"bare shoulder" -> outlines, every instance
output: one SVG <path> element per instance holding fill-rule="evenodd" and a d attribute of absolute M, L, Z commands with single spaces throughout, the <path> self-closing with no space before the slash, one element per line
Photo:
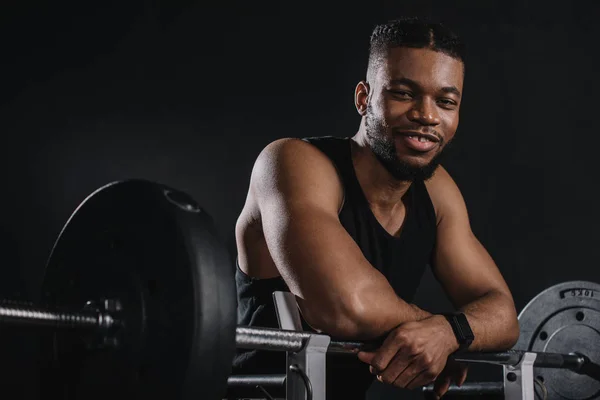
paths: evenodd
<path fill-rule="evenodd" d="M 444 216 L 453 215 L 457 213 L 462 213 L 466 212 L 466 208 L 464 199 L 458 186 L 446 169 L 440 165 L 437 169 L 432 178 L 427 181 L 426 185 L 436 213 L 438 224 Z"/>
<path fill-rule="evenodd" d="M 336 169 L 331 160 L 315 146 L 302 140 L 294 138 L 286 138 L 277 140 L 267 145 L 259 155 L 254 166 L 251 179 L 251 188 L 257 197 L 283 195 L 294 200 L 313 199 L 337 204 L 341 201 L 342 193 L 342 188 L 340 179 Z"/>
<path fill-rule="evenodd" d="M 335 169 L 330 159 L 315 146 L 303 140 L 295 138 L 282 138 L 269 143 L 261 152 L 257 158 L 253 171 L 253 176 L 265 177 L 269 177 L 276 173 L 295 174 L 299 175 L 305 173 L 317 175 L 323 174 L 327 177 L 331 177 L 332 171 L 335 175 Z"/>

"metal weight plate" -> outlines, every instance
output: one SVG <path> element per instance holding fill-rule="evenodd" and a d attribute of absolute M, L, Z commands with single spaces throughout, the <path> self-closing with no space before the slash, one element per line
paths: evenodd
<path fill-rule="evenodd" d="M 53 248 L 46 267 L 43 285 L 43 298 L 49 307 L 86 308 L 85 303 L 92 300 L 92 306 L 102 304 L 102 299 L 110 299 L 115 317 L 123 321 L 122 327 L 108 340 L 76 330 L 54 332 L 43 342 L 44 356 L 41 365 L 42 394 L 49 398 L 53 395 L 62 399 L 98 399 L 117 398 L 146 399 L 217 399 L 225 393 L 235 349 L 236 301 L 233 271 L 225 248 L 219 239 L 210 216 L 184 193 L 156 183 L 140 180 L 128 180 L 109 184 L 92 193 L 75 211 L 62 230 Z"/>
<path fill-rule="evenodd" d="M 519 315 L 521 334 L 514 349 L 568 354 L 579 353 L 589 357 L 592 362 L 600 363 L 600 284 L 584 281 L 571 281 L 558 284 L 543 291 L 531 300 L 524 308 Z M 563 369 L 548 369 L 534 368 L 534 375 L 547 389 L 549 399 L 600 399 L 600 383 L 593 378 Z"/>

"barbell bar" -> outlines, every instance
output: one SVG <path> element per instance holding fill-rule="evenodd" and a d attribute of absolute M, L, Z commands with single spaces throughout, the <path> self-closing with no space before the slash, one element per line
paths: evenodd
<path fill-rule="evenodd" d="M 76 329 L 85 331 L 94 330 L 96 334 L 107 335 L 111 329 L 123 325 L 117 317 L 108 313 L 106 308 L 102 309 L 96 308 L 85 311 L 57 311 L 32 305 L 11 305 L 7 299 L 0 301 L 0 323 L 9 325 L 24 326 L 51 327 L 55 329 Z M 239 326 L 236 329 L 236 348 L 254 349 L 276 351 L 296 352 L 302 350 L 312 334 L 308 332 L 291 331 L 272 328 L 247 327 Z M 467 352 L 457 354 L 451 357 L 458 362 L 497 364 L 502 365 L 518 365 L 525 351 L 510 350 L 503 352 Z M 579 373 L 589 361 L 584 355 L 574 354 L 544 353 L 538 353 L 534 365 L 540 368 L 551 368 L 568 369 Z M 366 342 L 331 341 L 327 353 L 342 354 L 354 354 L 368 346 Z M 86 308 L 93 302 L 86 302 Z M 592 376 L 597 380 L 600 376 Z M 592 375 L 597 371 L 590 371 Z M 104 304 L 109 303 L 105 299 Z"/>
<path fill-rule="evenodd" d="M 56 329 L 75 329 L 85 331 L 93 330 L 96 334 L 107 336 L 112 329 L 124 325 L 116 316 L 108 313 L 106 308 L 90 308 L 86 311 L 58 311 L 33 305 L 20 304 L 12 304 L 5 299 L 0 301 L 0 324 L 23 326 L 50 327 Z M 274 351 L 296 352 L 302 350 L 312 334 L 308 332 L 291 331 L 272 328 L 247 327 L 239 326 L 236 329 L 236 348 L 254 349 Z M 451 356 L 455 360 L 460 362 L 477 363 L 485 363 L 503 365 L 517 365 L 525 352 L 512 350 L 503 352 L 467 352 Z M 537 353 L 537 357 L 534 366 L 541 368 L 553 368 L 568 369 L 579 373 L 589 361 L 585 356 L 577 354 Z M 331 341 L 327 352 L 334 354 L 354 354 L 368 347 L 370 343 L 345 341 Z M 91 301 L 86 303 L 85 308 L 90 307 Z M 600 376 L 592 376 L 599 380 Z M 591 375 L 597 371 L 590 371 Z M 115 348 L 119 343 L 114 343 Z M 105 299 L 104 304 L 109 303 Z"/>
<path fill-rule="evenodd" d="M 24 327 L 49 328 L 42 336 L 41 364 L 43 393 L 67 399 L 98 399 L 113 395 L 116 388 L 137 398 L 162 396 L 184 399 L 219 399 L 225 394 L 235 348 L 246 348 L 293 352 L 300 351 L 311 337 L 311 333 L 236 326 L 236 300 L 233 273 L 227 253 L 210 216 L 187 194 L 164 185 L 144 180 L 128 180 L 111 183 L 96 190 L 83 201 L 67 221 L 54 245 L 45 269 L 41 304 L 0 301 L 0 323 Z M 569 354 L 538 350 L 535 365 L 540 368 L 566 369 L 598 378 L 596 364 L 598 354 L 586 355 L 573 349 Z M 454 356 L 458 361 L 516 365 L 529 348 L 500 353 L 461 353 Z M 374 345 L 368 343 L 330 341 L 326 353 L 351 354 Z"/>

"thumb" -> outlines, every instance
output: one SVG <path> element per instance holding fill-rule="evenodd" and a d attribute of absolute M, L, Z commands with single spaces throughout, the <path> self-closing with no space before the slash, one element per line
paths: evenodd
<path fill-rule="evenodd" d="M 468 367 L 465 365 L 460 364 L 458 373 L 457 382 L 456 382 L 459 387 L 463 385 L 466 380 L 468 372 Z"/>
<path fill-rule="evenodd" d="M 375 353 L 368 352 L 364 351 L 361 351 L 357 353 L 357 355 L 358 359 L 363 362 L 369 364 L 371 364 L 372 361 L 375 356 Z"/>

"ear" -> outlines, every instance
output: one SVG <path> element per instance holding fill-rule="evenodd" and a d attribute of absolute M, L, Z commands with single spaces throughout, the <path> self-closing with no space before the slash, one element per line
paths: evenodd
<path fill-rule="evenodd" d="M 367 107 L 369 98 L 370 87 L 368 83 L 364 81 L 360 81 L 357 85 L 355 91 L 355 105 L 358 112 L 361 116 L 365 116 L 367 111 Z"/>

